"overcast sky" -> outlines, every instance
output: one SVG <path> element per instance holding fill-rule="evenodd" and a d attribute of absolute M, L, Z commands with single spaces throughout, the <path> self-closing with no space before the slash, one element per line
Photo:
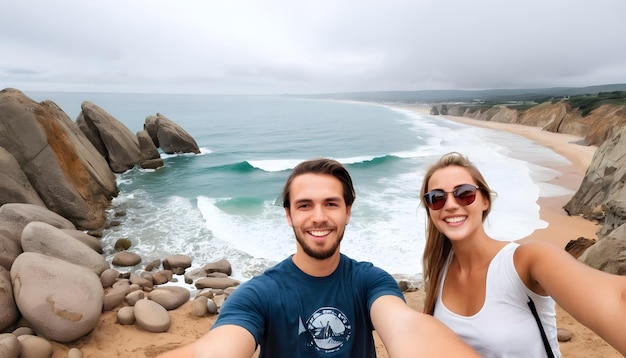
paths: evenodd
<path fill-rule="evenodd" d="M 234 0 L 107 0 L 14 0 L 0 4 L 0 88 L 12 87 L 27 91 L 83 91 L 116 92 L 242 94 L 313 93 L 395 90 L 573 87 L 626 82 L 626 0 L 529 0 L 517 1 L 495 0 L 347 0 L 343 1 L 259 0 L 242 1 Z"/>

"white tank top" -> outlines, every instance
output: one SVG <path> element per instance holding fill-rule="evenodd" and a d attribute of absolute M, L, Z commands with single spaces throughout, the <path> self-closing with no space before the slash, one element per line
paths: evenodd
<path fill-rule="evenodd" d="M 547 357 L 537 323 L 528 306 L 528 297 L 532 297 L 555 357 L 561 357 L 558 346 L 556 322 L 555 303 L 551 297 L 538 295 L 527 288 L 519 276 L 514 266 L 513 255 L 519 244 L 511 242 L 501 249 L 492 260 L 488 267 L 485 300 L 483 307 L 475 314 L 471 316 L 462 316 L 447 309 L 441 300 L 443 281 L 440 285 L 434 311 L 434 316 L 443 322 L 481 355 L 488 358 L 493 357 L 512 358 Z M 444 281 L 453 255 L 451 251 L 443 271 Z"/>

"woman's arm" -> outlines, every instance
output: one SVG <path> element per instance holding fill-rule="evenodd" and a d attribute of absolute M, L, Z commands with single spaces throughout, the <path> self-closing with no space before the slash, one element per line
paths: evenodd
<path fill-rule="evenodd" d="M 390 295 L 378 297 L 372 305 L 370 315 L 375 328 L 391 358 L 436 357 L 480 357 L 474 350 L 442 323 L 432 316 L 415 311 L 408 306 L 398 297 Z"/>
<path fill-rule="evenodd" d="M 515 254 L 515 265 L 520 276 L 529 288 L 540 294 L 544 291 L 554 299 L 558 304 L 578 321 L 596 333 L 622 354 L 626 356 L 626 331 L 623 326 L 626 321 L 626 276 L 612 275 L 590 267 L 578 261 L 564 250 L 552 244 L 543 242 L 532 242 L 520 245 Z"/>
<path fill-rule="evenodd" d="M 225 357 L 240 358 L 251 358 L 255 351 L 256 347 L 255 341 L 251 333 L 242 327 L 234 325 L 224 325 L 211 330 L 196 341 L 192 343 L 160 355 L 156 358 L 221 358 Z"/>

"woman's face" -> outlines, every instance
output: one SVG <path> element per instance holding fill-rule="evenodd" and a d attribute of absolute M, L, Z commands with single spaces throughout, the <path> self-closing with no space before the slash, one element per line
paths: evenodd
<path fill-rule="evenodd" d="M 480 190 L 476 190 L 475 195 L 475 199 L 472 203 L 465 205 L 461 205 L 468 201 L 466 196 L 465 201 L 461 199 L 461 204 L 453 197 L 453 192 L 460 186 L 464 184 L 470 184 L 473 186 L 478 186 L 476 182 L 465 168 L 458 166 L 449 166 L 435 171 L 428 181 L 427 192 L 439 189 L 445 192 L 446 198 L 445 203 L 439 210 L 427 209 L 436 228 L 453 242 L 466 239 L 474 236 L 478 233 L 483 234 L 483 223 L 482 219 L 483 213 L 489 206 L 489 201 Z M 465 191 L 465 194 L 471 195 L 471 192 Z M 458 194 L 463 191 L 456 190 Z"/>

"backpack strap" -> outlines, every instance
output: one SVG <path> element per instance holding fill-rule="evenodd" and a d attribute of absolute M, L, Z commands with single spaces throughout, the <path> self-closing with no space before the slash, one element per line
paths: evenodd
<path fill-rule="evenodd" d="M 530 297 L 528 297 L 529 301 L 528 300 L 528 305 L 538 325 L 540 332 L 548 358 L 554 358 L 554 355 L 548 340 L 542 324 L 538 314 L 535 306 L 534 303 Z"/>

